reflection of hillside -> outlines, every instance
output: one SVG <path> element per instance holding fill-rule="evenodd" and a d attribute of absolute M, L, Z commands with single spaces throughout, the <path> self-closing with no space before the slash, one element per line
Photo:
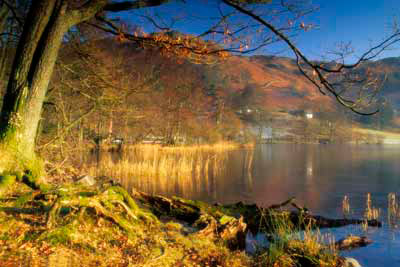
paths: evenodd
<path fill-rule="evenodd" d="M 307 147 L 303 145 L 273 145 L 271 146 L 264 146 L 257 150 L 255 164 L 254 179 L 258 185 L 254 185 L 255 190 L 254 195 L 256 202 L 265 206 L 285 200 L 290 197 L 294 196 L 300 201 L 304 203 L 319 201 L 319 190 L 315 190 L 314 185 L 314 156 L 312 151 L 307 150 Z"/>

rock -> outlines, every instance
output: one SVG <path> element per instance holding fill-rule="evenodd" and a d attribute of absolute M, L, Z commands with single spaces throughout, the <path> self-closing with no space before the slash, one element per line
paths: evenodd
<path fill-rule="evenodd" d="M 200 229 L 197 234 L 207 238 L 214 239 L 218 238 L 218 223 L 216 219 L 208 214 L 202 214 L 199 218 L 199 219 L 192 225 L 198 229 Z"/>
<path fill-rule="evenodd" d="M 348 257 L 345 257 L 344 260 L 344 265 L 342 266 L 347 267 L 362 267 L 356 259 Z"/>
<path fill-rule="evenodd" d="M 209 214 L 202 214 L 198 220 L 192 225 L 200 230 L 197 233 L 197 235 L 215 240 L 218 239 L 223 240 L 226 244 L 231 250 L 241 250 L 245 249 L 246 245 L 246 234 L 247 226 L 242 217 L 238 219 L 228 216 L 224 215 L 222 220 L 217 221 L 214 217 Z"/>
<path fill-rule="evenodd" d="M 238 249 L 242 250 L 245 249 L 246 245 L 246 231 L 247 225 L 244 221 L 242 216 L 238 219 L 234 219 L 222 225 L 221 226 L 219 230 L 220 234 L 220 236 L 227 244 L 229 248 L 233 250 Z"/>
<path fill-rule="evenodd" d="M 372 243 L 372 240 L 371 240 L 364 236 L 361 237 L 357 236 L 350 235 L 340 240 L 335 243 L 336 248 L 340 250 L 348 250 L 352 249 L 366 246 Z"/>
<path fill-rule="evenodd" d="M 82 175 L 84 176 L 80 176 L 76 181 L 76 183 L 77 183 L 88 186 L 92 186 L 96 184 L 96 180 L 91 176 L 87 175 Z"/>

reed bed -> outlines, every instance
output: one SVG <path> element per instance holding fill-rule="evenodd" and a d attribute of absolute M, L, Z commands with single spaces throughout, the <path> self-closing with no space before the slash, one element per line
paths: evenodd
<path fill-rule="evenodd" d="M 191 153 L 199 151 L 225 152 L 230 150 L 234 150 L 242 148 L 247 148 L 251 149 L 255 147 L 253 143 L 245 144 L 241 144 L 230 142 L 218 142 L 220 143 L 210 144 L 184 145 L 170 146 L 164 146 L 160 144 L 146 144 L 124 145 L 122 148 L 125 150 L 142 150 L 140 151 L 148 150 L 153 151 L 155 150 L 168 151 L 172 153 L 179 151 L 181 153 Z"/>
<path fill-rule="evenodd" d="M 390 229 L 398 229 L 400 226 L 400 204 L 398 198 L 394 192 L 388 194 L 387 199 L 387 206 L 385 209 L 374 207 L 373 204 L 372 198 L 370 193 L 367 193 L 366 198 L 365 204 L 365 208 L 363 214 L 365 221 L 365 223 L 361 225 L 364 231 L 368 230 L 367 220 L 371 220 L 374 219 L 378 220 L 382 220 L 382 214 L 385 213 L 387 217 L 387 223 Z M 342 209 L 344 217 L 346 217 L 352 213 L 350 206 L 350 201 L 348 196 L 344 196 L 342 203 Z"/>
<path fill-rule="evenodd" d="M 342 211 L 345 218 L 350 214 L 350 206 L 349 199 L 347 195 L 345 195 L 342 201 Z"/>
<path fill-rule="evenodd" d="M 388 211 L 387 215 L 388 223 L 391 228 L 399 228 L 400 222 L 400 206 L 395 193 L 389 193 L 388 196 Z"/>
<path fill-rule="evenodd" d="M 376 208 L 372 206 L 371 194 L 369 193 L 367 193 L 366 208 L 364 215 L 364 217 L 368 220 L 374 219 L 378 219 L 381 213 L 379 208 Z"/>
<path fill-rule="evenodd" d="M 125 186 L 130 187 L 134 186 L 150 193 L 161 191 L 166 194 L 176 191 L 176 187 L 179 187 L 178 191 L 182 192 L 182 197 L 190 196 L 193 192 L 197 192 L 202 188 L 210 188 L 212 182 L 216 183 L 213 178 L 218 177 L 223 174 L 226 169 L 229 152 L 239 149 L 243 149 L 242 145 L 230 143 L 222 143 L 210 145 L 176 146 L 168 147 L 155 144 L 140 144 L 126 148 L 116 154 L 107 152 L 102 154 L 97 164 L 92 164 L 86 167 L 90 175 L 95 176 L 100 176 L 102 175 L 112 177 L 118 180 Z M 253 157 L 245 157 L 249 161 L 245 164 L 249 174 L 251 172 Z M 252 146 L 249 145 L 245 147 L 252 156 Z"/>

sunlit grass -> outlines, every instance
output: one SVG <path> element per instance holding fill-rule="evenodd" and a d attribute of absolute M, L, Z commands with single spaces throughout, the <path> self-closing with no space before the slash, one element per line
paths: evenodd
<path fill-rule="evenodd" d="M 294 225 L 289 218 L 289 213 L 278 213 L 270 215 L 274 218 L 272 218 L 270 227 L 274 234 L 270 237 L 270 242 L 268 248 L 260 253 L 258 257 L 259 262 L 263 264 L 258 266 L 275 266 L 279 267 L 288 266 L 337 266 L 339 258 L 335 245 L 335 240 L 333 235 L 326 234 L 322 234 L 310 224 L 307 225 L 303 231 L 298 225 Z"/>

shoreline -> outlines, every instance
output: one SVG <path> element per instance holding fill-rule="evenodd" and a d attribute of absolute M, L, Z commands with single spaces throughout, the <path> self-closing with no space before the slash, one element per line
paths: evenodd
<path fill-rule="evenodd" d="M 53 256 L 64 253 L 63 257 L 71 262 L 75 256 L 82 254 L 83 259 L 89 263 L 104 262 L 104 266 L 184 266 L 226 266 L 266 266 L 283 260 L 306 261 L 302 266 L 309 266 L 313 262 L 326 262 L 328 266 L 344 266 L 344 258 L 340 257 L 334 247 L 328 249 L 318 241 L 318 237 L 311 234 L 307 240 L 294 239 L 282 241 L 284 236 L 294 233 L 302 228 L 311 232 L 304 220 L 308 216 L 300 210 L 298 214 L 304 214 L 296 219 L 292 213 L 280 211 L 282 207 L 294 203 L 293 199 L 262 210 L 255 205 L 247 205 L 240 203 L 229 205 L 212 205 L 202 202 L 173 197 L 153 196 L 135 191 L 130 194 L 137 206 L 132 215 L 121 203 L 118 207 L 113 204 L 105 205 L 106 200 L 101 199 L 104 210 L 90 202 L 119 185 L 109 180 L 101 180 L 90 186 L 85 182 L 60 185 L 51 192 L 30 192 L 26 189 L 15 188 L 4 197 L 1 202 L 0 240 L 4 249 L 0 256 L 0 263 L 9 263 L 13 259 L 17 261 L 22 254 L 25 259 L 29 252 L 32 259 L 50 261 Z M 262 213 L 255 217 L 257 211 L 266 211 L 271 221 L 257 231 L 281 233 L 279 238 L 271 242 L 269 247 L 273 246 L 280 251 L 280 256 L 272 255 L 270 250 L 260 251 L 254 255 L 246 254 L 243 246 L 247 231 L 253 231 L 255 226 L 261 227 Z M 48 222 L 57 199 L 63 203 L 50 227 Z M 78 193 L 79 202 L 71 201 Z M 107 209 L 113 209 L 114 213 L 108 213 Z M 58 196 L 55 200 L 52 196 Z"/>

